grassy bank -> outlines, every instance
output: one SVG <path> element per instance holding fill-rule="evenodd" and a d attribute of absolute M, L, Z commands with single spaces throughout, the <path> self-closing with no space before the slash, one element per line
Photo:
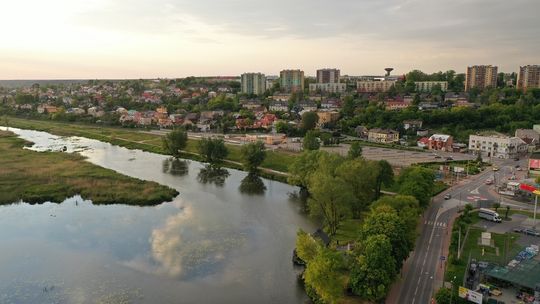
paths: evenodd
<path fill-rule="evenodd" d="M 21 200 L 31 203 L 41 203 L 47 201 L 60 202 L 67 198 L 78 194 L 96 204 L 113 204 L 118 203 L 134 205 L 153 205 L 172 200 L 179 193 L 175 190 L 152 182 L 144 181 L 122 175 L 114 171 L 97 166 L 85 161 L 81 155 L 55 152 L 36 152 L 23 149 L 26 142 L 10 132 L 0 131 L 0 204 L 7 204 Z"/>
<path fill-rule="evenodd" d="M 162 135 L 145 133 L 135 129 L 108 127 L 102 127 L 98 125 L 68 123 L 43 120 L 32 120 L 13 117 L 9 117 L 9 125 L 12 127 L 42 131 L 61 136 L 77 136 L 95 139 L 131 149 L 137 149 L 160 154 L 166 154 L 162 147 Z M 279 152 L 267 151 L 267 156 L 261 167 L 262 175 L 267 178 L 283 181 L 289 166 L 293 161 L 297 154 L 286 152 Z M 241 169 L 241 161 L 240 146 L 227 144 L 229 154 L 224 165 L 230 168 Z M 189 159 L 200 160 L 197 156 L 197 140 L 189 138 L 184 157 Z"/>

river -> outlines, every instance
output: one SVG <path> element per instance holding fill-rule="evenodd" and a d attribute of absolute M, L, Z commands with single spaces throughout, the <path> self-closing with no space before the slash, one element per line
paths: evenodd
<path fill-rule="evenodd" d="M 174 161 L 166 156 L 125 148 L 94 140 L 78 137 L 61 137 L 42 132 L 9 128 L 22 138 L 36 143 L 29 149 L 38 151 L 51 150 L 57 151 L 66 146 L 68 152 L 77 152 L 88 158 L 89 162 L 133 177 L 157 182 L 177 189 L 181 193 L 173 201 L 152 207 L 117 205 L 97 206 L 81 197 L 66 198 L 64 202 L 33 205 L 22 202 L 0 206 L 0 303 L 273 303 L 304 303 L 307 298 L 296 278 L 297 269 L 293 267 L 291 260 L 297 228 L 312 232 L 316 227 L 301 211 L 301 205 L 289 197 L 297 188 L 263 178 L 240 189 L 246 172 L 228 169 L 228 174 L 209 172 L 203 164 L 193 161 Z"/>

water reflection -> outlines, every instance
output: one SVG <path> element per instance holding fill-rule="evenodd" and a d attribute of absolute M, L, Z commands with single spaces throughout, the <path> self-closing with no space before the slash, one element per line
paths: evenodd
<path fill-rule="evenodd" d="M 162 163 L 162 172 L 165 173 L 170 174 L 174 176 L 183 176 L 188 174 L 189 166 L 188 162 L 185 160 L 183 160 L 171 157 L 171 158 L 164 159 Z"/>
<path fill-rule="evenodd" d="M 251 173 L 249 173 L 244 179 L 243 178 L 239 187 L 240 192 L 243 193 L 253 195 L 260 195 L 264 194 L 266 190 L 266 186 L 265 186 L 263 181 L 258 175 Z"/>
<path fill-rule="evenodd" d="M 201 168 L 199 173 L 197 177 L 198 181 L 203 184 L 214 184 L 221 187 L 224 185 L 225 181 L 230 174 L 226 169 L 216 167 L 209 165 L 204 166 L 206 167 Z"/>

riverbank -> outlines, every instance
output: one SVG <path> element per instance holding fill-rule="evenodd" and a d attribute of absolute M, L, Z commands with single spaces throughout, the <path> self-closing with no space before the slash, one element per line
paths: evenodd
<path fill-rule="evenodd" d="M 161 154 L 166 154 L 162 146 L 162 135 L 152 134 L 135 129 L 111 127 L 103 127 L 98 125 L 58 122 L 42 120 L 27 119 L 9 116 L 8 120 L 9 126 L 24 129 L 28 129 L 47 132 L 55 135 L 64 136 L 79 136 L 106 142 L 131 149 L 138 149 L 149 152 Z M 260 168 L 261 176 L 269 179 L 286 182 L 287 173 L 289 164 L 293 162 L 297 154 L 286 152 L 267 151 L 267 156 Z M 240 147 L 236 145 L 226 144 L 229 154 L 222 165 L 229 168 L 242 170 Z M 190 159 L 200 161 L 201 159 L 197 153 L 197 139 L 189 139 L 182 158 Z"/>
<path fill-rule="evenodd" d="M 56 152 L 35 152 L 22 148 L 29 143 L 19 138 L 11 132 L 0 131 L 0 184 L 0 204 L 9 204 L 20 200 L 30 203 L 41 203 L 47 201 L 60 202 L 69 197 L 80 195 L 85 199 L 89 199 L 95 204 L 123 204 L 144 206 L 153 205 L 172 200 L 179 193 L 175 190 L 162 185 L 125 176 L 114 171 L 97 166 L 85 161 L 83 157 L 77 154 L 71 154 Z"/>

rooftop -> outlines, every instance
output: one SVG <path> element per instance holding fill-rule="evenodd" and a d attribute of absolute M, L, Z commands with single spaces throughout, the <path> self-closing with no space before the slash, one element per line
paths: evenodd
<path fill-rule="evenodd" d="M 534 289 L 537 284 L 540 284 L 540 261 L 536 259 L 522 260 L 520 263 L 513 267 L 504 267 L 496 266 L 489 270 L 486 274 L 487 276 L 509 282 L 516 285 Z"/>

